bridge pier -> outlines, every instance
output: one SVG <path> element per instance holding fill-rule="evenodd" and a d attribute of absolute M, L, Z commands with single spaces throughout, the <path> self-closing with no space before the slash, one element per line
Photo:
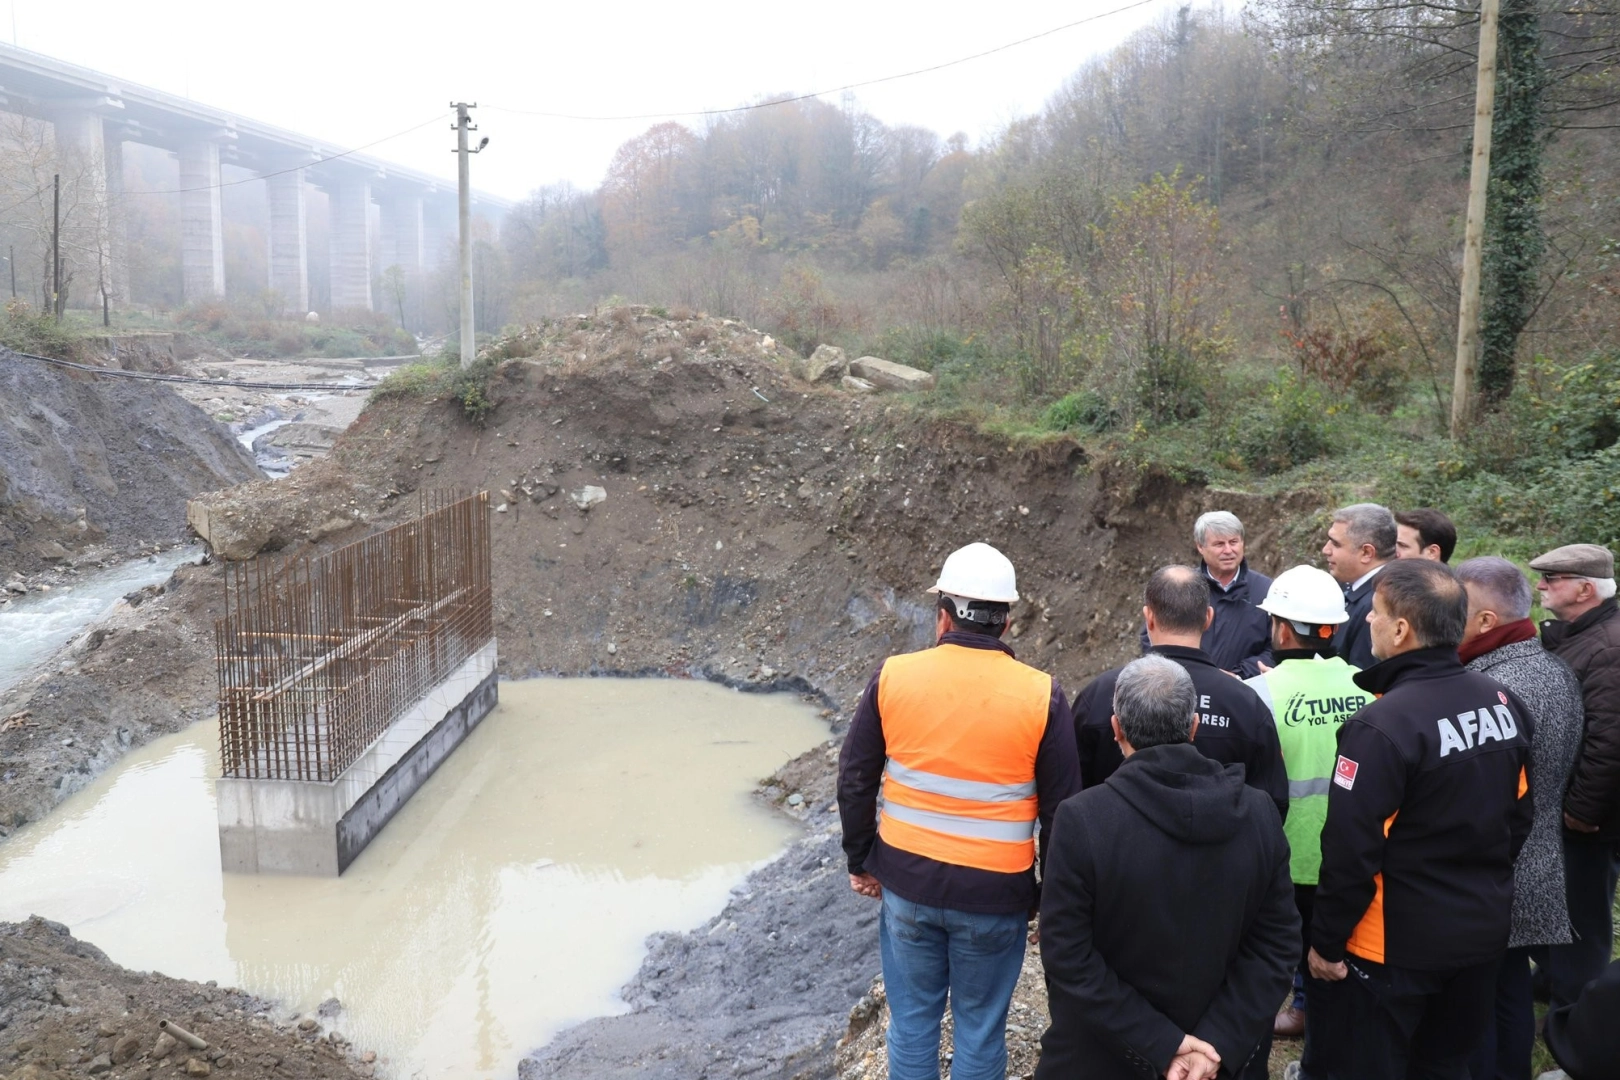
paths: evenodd
<path fill-rule="evenodd" d="M 421 196 L 394 194 L 380 199 L 381 229 L 379 258 L 385 274 L 384 285 L 385 295 L 378 298 L 378 304 L 403 322 L 414 308 L 423 270 L 423 201 Z M 399 282 L 390 282 L 386 276 L 392 267 L 398 267 L 400 276 Z M 390 291 L 397 288 L 404 289 L 404 296 L 395 295 Z"/>
<path fill-rule="evenodd" d="M 342 176 L 331 188 L 329 196 L 330 216 L 330 288 L 332 309 L 372 308 L 372 271 L 369 229 L 370 180 L 355 176 Z"/>
<path fill-rule="evenodd" d="M 302 315 L 309 310 L 307 226 L 306 222 L 305 169 L 299 169 L 265 176 L 269 213 L 268 257 L 269 288 L 281 297 L 284 313 Z"/>
<path fill-rule="evenodd" d="M 179 149 L 182 244 L 182 297 L 187 304 L 225 296 L 225 283 L 222 221 L 220 151 L 219 142 L 209 139 L 199 139 L 185 144 Z"/>
<path fill-rule="evenodd" d="M 56 141 L 63 154 L 67 183 L 78 189 L 76 201 L 88 204 L 92 219 L 86 229 L 82 215 L 78 216 L 80 247 L 69 256 L 74 264 L 90 266 L 89 280 L 79 278 L 75 292 L 99 307 L 103 288 L 111 300 L 122 300 L 122 258 L 122 222 L 115 196 L 123 192 L 121 143 L 107 138 L 105 118 L 92 108 L 81 105 L 64 105 L 51 114 Z"/>

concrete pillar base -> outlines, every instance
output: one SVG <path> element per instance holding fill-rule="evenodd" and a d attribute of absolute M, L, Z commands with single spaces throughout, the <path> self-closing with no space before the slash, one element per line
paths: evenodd
<path fill-rule="evenodd" d="M 221 778 L 216 786 L 222 867 L 225 872 L 339 876 L 497 703 L 496 643 L 493 639 L 394 723 L 332 783 Z"/>

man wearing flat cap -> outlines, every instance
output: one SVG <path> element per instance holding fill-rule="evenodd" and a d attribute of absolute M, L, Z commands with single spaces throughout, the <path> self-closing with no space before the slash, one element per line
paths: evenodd
<path fill-rule="evenodd" d="M 1537 586 L 1543 607 L 1556 617 L 1542 625 L 1543 645 L 1570 665 L 1580 681 L 1585 717 L 1584 733 L 1564 801 L 1564 839 L 1568 911 L 1575 938 L 1572 944 L 1549 946 L 1552 1005 L 1571 1005 L 1585 984 L 1602 973 L 1610 958 L 1613 938 L 1612 907 L 1620 874 L 1620 612 L 1617 608 L 1613 553 L 1599 544 L 1571 544 L 1547 552 L 1528 564 L 1541 575 Z"/>

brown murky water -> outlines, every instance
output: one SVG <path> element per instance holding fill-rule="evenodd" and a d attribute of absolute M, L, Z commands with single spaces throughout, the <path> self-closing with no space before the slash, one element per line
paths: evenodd
<path fill-rule="evenodd" d="M 793 826 L 749 797 L 756 780 L 828 736 L 814 709 L 792 696 L 741 694 L 710 684 L 678 680 L 573 680 L 503 682 L 500 705 L 339 880 L 221 874 L 211 778 L 218 773 L 217 730 L 211 722 L 151 743 L 0 848 L 0 920 L 38 914 L 62 922 L 127 967 L 242 987 L 306 1012 L 332 996 L 345 1006 L 335 1026 L 360 1047 L 378 1050 L 393 1076 L 480 1077 L 513 1076 L 519 1058 L 569 1023 L 623 1009 L 615 994 L 638 967 L 648 933 L 694 926 L 721 909 L 730 888 L 792 839 Z"/>

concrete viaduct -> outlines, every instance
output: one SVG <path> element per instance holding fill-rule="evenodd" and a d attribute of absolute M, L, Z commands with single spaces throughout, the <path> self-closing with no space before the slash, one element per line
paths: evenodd
<path fill-rule="evenodd" d="M 126 297 L 120 205 L 123 192 L 122 145 L 129 142 L 158 146 L 176 155 L 181 204 L 183 297 L 189 302 L 225 295 L 221 186 L 222 165 L 245 167 L 263 176 L 269 209 L 268 287 L 283 298 L 288 313 L 309 310 L 306 184 L 328 194 L 332 308 L 373 307 L 373 270 L 398 264 L 411 279 L 430 269 L 456 228 L 456 183 L 340 147 L 5 44 L 0 44 L 0 110 L 53 123 L 58 150 L 90 165 L 96 194 L 107 211 L 98 216 L 106 233 L 98 247 L 112 297 Z M 474 191 L 474 212 L 499 218 L 512 204 Z M 370 227 L 370 206 L 375 201 L 380 209 L 380 235 L 374 252 Z"/>

